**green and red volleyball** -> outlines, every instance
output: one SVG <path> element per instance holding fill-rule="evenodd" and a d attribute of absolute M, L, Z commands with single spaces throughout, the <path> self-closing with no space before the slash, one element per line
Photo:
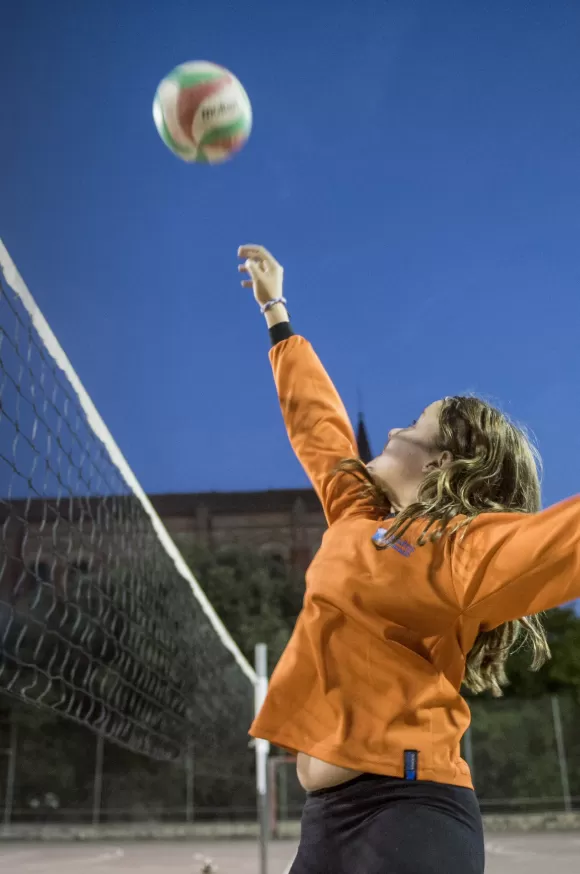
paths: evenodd
<path fill-rule="evenodd" d="M 165 144 L 179 157 L 188 162 L 221 163 L 240 150 L 248 139 L 252 125 L 252 109 L 247 93 L 237 78 L 225 68 L 209 62 L 195 61 L 179 65 L 161 81 L 156 92 L 153 105 L 153 116 L 158 131 Z"/>

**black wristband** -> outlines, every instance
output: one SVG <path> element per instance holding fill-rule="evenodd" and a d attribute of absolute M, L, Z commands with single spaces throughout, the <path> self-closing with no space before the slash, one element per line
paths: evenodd
<path fill-rule="evenodd" d="M 269 328 L 269 331 L 272 347 L 294 335 L 294 332 L 289 322 L 281 322 Z"/>

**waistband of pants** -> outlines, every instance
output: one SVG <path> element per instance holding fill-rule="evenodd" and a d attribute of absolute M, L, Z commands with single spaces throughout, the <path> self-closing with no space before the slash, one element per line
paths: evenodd
<path fill-rule="evenodd" d="M 366 788 L 376 787 L 377 788 L 390 788 L 402 790 L 408 789 L 413 795 L 415 792 L 450 795 L 458 797 L 475 795 L 472 789 L 451 784 L 420 780 L 410 780 L 394 776 L 365 773 L 354 778 L 334 786 L 312 791 L 306 793 L 307 798 L 321 798 L 342 795 L 356 794 L 359 789 L 364 792 Z"/>

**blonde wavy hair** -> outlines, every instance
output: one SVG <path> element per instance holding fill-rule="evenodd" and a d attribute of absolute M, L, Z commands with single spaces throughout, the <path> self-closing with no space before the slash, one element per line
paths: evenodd
<path fill-rule="evenodd" d="M 425 527 L 419 539 L 419 545 L 434 541 L 465 526 L 480 513 L 505 512 L 537 512 L 541 506 L 540 476 L 542 468 L 539 452 L 524 429 L 518 427 L 502 412 L 479 398 L 457 396 L 444 399 L 440 412 L 440 435 L 435 449 L 449 452 L 453 458 L 448 466 L 428 473 L 420 485 L 416 502 L 397 514 L 388 533 L 399 539 L 413 522 L 424 518 Z M 502 697 L 502 686 L 507 685 L 506 660 L 515 649 L 527 647 L 531 650 L 531 670 L 538 670 L 551 656 L 548 640 L 539 614 L 508 622 L 493 630 L 480 632 L 466 660 L 465 686 L 475 694 L 488 690 L 496 697 Z M 390 513 L 389 499 L 360 459 L 344 459 L 337 470 L 351 473 L 361 481 L 364 492 L 380 513 Z M 467 517 L 453 526 L 453 519 L 458 516 Z"/>

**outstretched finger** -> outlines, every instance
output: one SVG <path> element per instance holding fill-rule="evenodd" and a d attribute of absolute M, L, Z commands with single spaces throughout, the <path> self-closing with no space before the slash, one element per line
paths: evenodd
<path fill-rule="evenodd" d="M 251 254 L 266 254 L 266 250 L 262 246 L 255 244 L 246 244 L 239 247 L 238 252 L 240 258 L 247 257 Z"/>
<path fill-rule="evenodd" d="M 241 283 L 242 287 L 247 288 L 251 288 L 253 287 L 253 283 L 252 280 L 243 280 Z"/>
<path fill-rule="evenodd" d="M 238 253 L 239 258 L 264 260 L 265 262 L 275 263 L 275 259 L 273 257 L 263 246 L 253 245 L 246 245 L 239 248 Z"/>

